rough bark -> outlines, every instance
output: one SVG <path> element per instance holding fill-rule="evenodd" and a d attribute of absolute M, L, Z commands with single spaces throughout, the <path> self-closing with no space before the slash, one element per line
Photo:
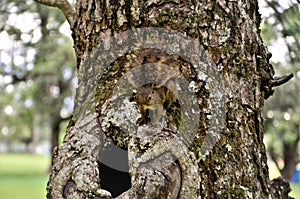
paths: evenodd
<path fill-rule="evenodd" d="M 75 49 L 77 57 L 78 85 L 72 123 L 69 127 L 63 143 L 56 152 L 47 188 L 48 198 L 101 198 L 110 197 L 106 190 L 100 189 L 99 166 L 105 152 L 108 140 L 114 145 L 129 152 L 129 170 L 131 177 L 131 188 L 116 198 L 127 198 L 288 198 L 289 186 L 280 179 L 271 183 L 269 179 L 265 147 L 263 143 L 263 121 L 261 115 L 264 99 L 272 95 L 273 69 L 269 62 L 269 55 L 261 40 L 259 28 L 260 19 L 257 2 L 253 0 L 219 1 L 182 1 L 178 0 L 144 1 L 111 1 L 77 0 L 76 15 L 72 29 Z M 148 100 L 146 105 L 132 100 L 144 83 L 146 90 L 151 87 L 153 96 L 158 95 L 165 110 L 154 124 L 143 126 L 135 123 L 141 121 L 147 124 L 146 115 L 151 122 L 155 114 L 140 114 L 143 106 L 153 106 Z M 148 87 L 143 81 L 153 72 L 155 84 Z M 170 89 L 176 97 L 170 106 L 166 104 L 169 94 Z M 161 110 L 154 106 L 151 111 Z"/>

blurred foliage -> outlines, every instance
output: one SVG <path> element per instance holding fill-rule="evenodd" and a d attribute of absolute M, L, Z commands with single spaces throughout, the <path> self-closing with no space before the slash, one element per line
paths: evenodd
<path fill-rule="evenodd" d="M 265 0 L 266 5 L 269 9 L 270 15 L 264 19 L 264 23 L 262 27 L 262 34 L 267 45 L 269 45 L 277 40 L 282 39 L 284 43 L 288 50 L 286 57 L 287 62 L 290 64 L 296 64 L 300 62 L 300 58 L 299 54 L 300 44 L 299 37 L 300 39 L 300 19 L 299 12 L 300 2 L 291 0 L 283 1 L 269 0 Z"/>
<path fill-rule="evenodd" d="M 282 61 L 277 61 L 272 63 L 275 68 L 276 76 L 286 75 L 284 74 L 294 73 L 294 78 L 284 85 L 275 89 L 274 95 L 266 101 L 265 112 L 265 119 L 267 149 L 270 156 L 275 162 L 280 170 L 283 177 L 290 178 L 287 169 L 295 168 L 296 164 L 299 160 L 299 147 L 300 103 L 300 95 L 299 91 L 300 87 L 300 55 L 300 5 L 299 1 L 292 0 L 286 1 L 264 0 L 264 10 L 269 14 L 263 18 L 263 23 L 261 27 L 263 40 L 270 47 L 270 51 L 277 55 L 280 53 L 283 57 Z M 277 44 L 281 44 L 280 47 L 275 48 Z M 283 163 L 279 162 L 283 159 Z M 275 51 L 280 51 L 279 53 Z"/>
<path fill-rule="evenodd" d="M 2 141 L 16 140 L 26 141 L 30 142 L 34 140 L 34 132 L 38 131 L 37 141 L 49 139 L 49 130 L 54 120 L 62 119 L 69 116 L 72 111 L 72 96 L 74 92 L 74 85 L 76 84 L 75 69 L 75 58 L 70 37 L 67 36 L 64 30 L 68 30 L 68 26 L 62 13 L 57 9 L 44 6 L 37 3 L 32 0 L 21 0 L 17 1 L 9 0 L 2 0 L 0 4 L 0 37 L 1 41 L 0 50 L 0 110 L 1 114 L 0 121 L 0 136 Z"/>

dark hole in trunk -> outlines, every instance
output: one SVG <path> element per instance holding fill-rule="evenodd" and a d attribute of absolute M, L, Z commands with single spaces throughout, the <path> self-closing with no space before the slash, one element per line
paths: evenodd
<path fill-rule="evenodd" d="M 129 173 L 128 160 L 128 152 L 119 148 L 112 144 L 111 143 L 109 147 L 105 146 L 105 151 L 102 151 L 101 156 L 101 161 L 99 171 L 100 169 L 100 179 L 101 189 L 104 189 L 108 191 L 112 194 L 112 197 L 116 197 L 120 195 L 124 192 L 131 188 L 131 181 Z"/>

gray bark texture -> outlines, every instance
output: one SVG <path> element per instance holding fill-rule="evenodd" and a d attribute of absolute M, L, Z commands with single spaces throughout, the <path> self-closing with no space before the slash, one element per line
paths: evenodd
<path fill-rule="evenodd" d="M 72 17 L 72 33 L 77 60 L 78 80 L 73 118 L 69 125 L 64 141 L 54 152 L 52 167 L 47 189 L 47 198 L 111 198 L 112 189 L 101 180 L 104 157 L 111 145 L 128 155 L 128 169 L 131 185 L 122 193 L 112 196 L 119 199 L 149 198 L 213 198 L 288 198 L 289 184 L 281 179 L 269 181 L 266 152 L 263 140 L 264 128 L 261 114 L 265 100 L 272 94 L 273 68 L 269 63 L 270 56 L 262 41 L 259 28 L 260 18 L 257 0 L 222 0 L 218 1 L 154 0 L 77 0 L 75 13 Z M 120 179 L 113 179 L 117 184 Z"/>

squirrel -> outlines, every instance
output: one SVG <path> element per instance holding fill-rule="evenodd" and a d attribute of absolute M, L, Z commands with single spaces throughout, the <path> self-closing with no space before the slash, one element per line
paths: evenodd
<path fill-rule="evenodd" d="M 167 114 L 171 120 L 176 111 L 176 119 L 178 110 L 172 110 L 179 106 L 180 106 L 178 100 L 178 89 L 176 85 L 177 80 L 176 79 L 179 75 L 180 59 L 175 55 L 169 55 L 163 52 L 150 49 L 145 49 L 137 52 L 130 62 L 126 62 L 129 64 L 123 67 L 129 68 L 129 65 L 136 66 L 129 70 L 127 74 L 126 74 L 128 82 L 135 88 L 136 92 L 131 100 L 135 100 L 142 117 L 137 122 L 138 125 L 149 124 L 155 125 L 161 120 L 163 116 Z M 174 104 L 175 102 L 175 106 L 171 106 Z"/>
<path fill-rule="evenodd" d="M 161 119 L 165 113 L 171 106 L 175 101 L 176 103 L 176 97 L 172 91 L 170 90 L 165 86 L 151 83 L 152 84 L 147 84 L 139 87 L 136 93 L 135 100 L 137 104 L 141 114 L 141 117 L 138 122 L 139 125 L 148 124 L 150 124 L 149 123 L 154 125 L 158 123 Z"/>

